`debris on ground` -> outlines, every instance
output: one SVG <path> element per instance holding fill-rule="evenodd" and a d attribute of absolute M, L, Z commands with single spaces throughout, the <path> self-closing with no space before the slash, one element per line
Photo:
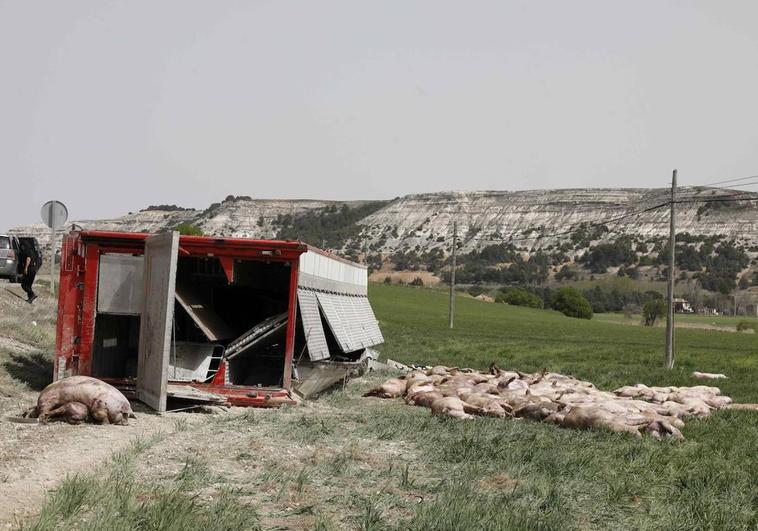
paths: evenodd
<path fill-rule="evenodd" d="M 640 437 L 646 433 L 657 439 L 665 438 L 684 439 L 680 430 L 684 425 L 683 419 L 690 417 L 707 417 L 713 410 L 726 408 L 758 410 L 758 404 L 735 404 L 716 387 L 703 386 L 683 387 L 648 387 L 642 384 L 622 387 L 612 392 L 598 390 L 592 383 L 569 376 L 546 371 L 530 374 L 500 369 L 493 364 L 488 373 L 441 366 L 414 369 L 402 377 L 387 380 L 364 395 L 385 398 L 405 397 L 406 404 L 431 408 L 432 414 L 464 419 L 469 419 L 476 415 L 503 418 L 525 418 L 552 423 L 569 428 L 604 428 L 616 432 L 625 432 Z"/>
<path fill-rule="evenodd" d="M 692 376 L 697 379 L 725 379 L 729 378 L 725 375 L 720 373 L 709 373 L 705 372 L 693 371 Z"/>
<path fill-rule="evenodd" d="M 90 419 L 99 424 L 112 424 L 127 425 L 130 417 L 135 418 L 130 403 L 120 391 L 106 382 L 87 376 L 72 376 L 57 381 L 47 386 L 41 393 L 35 406 L 26 411 L 25 417 L 36 418 L 42 423 L 58 419 L 64 419 L 71 424 L 80 424 Z"/>

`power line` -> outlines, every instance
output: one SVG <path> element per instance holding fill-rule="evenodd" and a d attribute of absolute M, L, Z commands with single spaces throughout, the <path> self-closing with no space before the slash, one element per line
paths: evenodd
<path fill-rule="evenodd" d="M 699 185 L 695 185 L 695 187 L 709 187 L 715 185 L 727 183 L 738 182 L 746 180 L 758 178 L 758 175 L 752 175 L 752 176 L 737 178 L 723 180 Z"/>
<path fill-rule="evenodd" d="M 652 206 L 629 212 L 619 216 L 592 222 L 581 221 L 574 224 L 567 231 L 555 232 L 546 236 L 541 234 L 535 237 L 526 237 L 514 238 L 504 237 L 487 239 L 487 241 L 500 241 L 508 243 L 516 243 L 542 240 L 546 237 L 551 237 L 571 235 L 582 229 L 586 229 L 614 224 L 614 229 L 621 221 L 633 217 L 638 217 L 642 214 L 672 205 L 671 199 Z M 708 197 L 701 197 L 697 195 L 682 196 L 674 201 L 674 204 L 695 203 L 754 201 L 758 201 L 758 191 L 739 191 L 734 193 Z M 679 189 L 696 188 L 732 182 L 738 182 L 753 179 L 758 179 L 758 175 L 725 180 L 703 185 L 688 186 Z M 573 210 L 572 213 L 579 213 L 592 211 L 605 208 L 629 208 L 630 205 L 605 205 Z M 740 186 L 751 186 L 758 185 L 758 180 L 752 182 L 740 184 Z M 730 190 L 728 188 L 713 186 L 714 189 Z M 632 205 L 644 203 L 642 200 L 630 204 Z"/>
<path fill-rule="evenodd" d="M 730 202 L 739 202 L 758 201 L 758 197 L 750 197 L 738 196 L 721 196 L 712 198 L 694 199 L 687 199 L 677 200 L 676 203 L 707 203 Z"/>
<path fill-rule="evenodd" d="M 683 196 L 681 199 L 692 200 L 692 202 L 703 201 L 716 201 L 724 199 L 741 198 L 752 197 L 758 195 L 758 191 L 750 190 L 736 190 L 725 188 L 714 188 L 718 190 L 725 190 L 732 193 L 726 193 L 718 195 L 712 195 L 705 197 L 701 194 L 696 193 Z M 749 183 L 740 186 L 753 186 L 758 185 L 758 181 Z"/>
<path fill-rule="evenodd" d="M 610 223 L 617 223 L 625 219 L 636 216 L 670 205 L 670 200 L 653 206 L 612 218 L 607 219 L 594 222 L 579 222 L 573 225 L 571 229 L 563 232 L 551 233 L 549 237 L 568 235 L 576 232 L 581 229 L 604 226 Z M 517 242 L 539 240 L 544 239 L 545 236 L 539 236 L 537 237 L 509 238 L 500 238 L 500 240 L 510 243 Z M 492 239 L 488 241 L 494 241 L 498 239 Z"/>

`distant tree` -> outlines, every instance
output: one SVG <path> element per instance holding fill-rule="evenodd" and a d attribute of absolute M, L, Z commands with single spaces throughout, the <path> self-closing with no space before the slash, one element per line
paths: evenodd
<path fill-rule="evenodd" d="M 576 289 L 567 286 L 559 289 L 552 304 L 554 309 L 570 317 L 587 319 L 591 319 L 593 314 L 592 307 L 587 299 Z"/>
<path fill-rule="evenodd" d="M 380 270 L 383 265 L 383 260 L 381 255 L 377 253 L 378 254 L 369 254 L 366 259 L 367 264 L 369 273 Z"/>
<path fill-rule="evenodd" d="M 180 224 L 175 228 L 181 235 L 198 236 L 203 236 L 204 234 L 201 228 L 197 226 L 190 223 L 185 222 Z"/>
<path fill-rule="evenodd" d="M 658 318 L 660 318 L 664 316 L 666 312 L 666 305 L 663 299 L 653 299 L 651 298 L 646 301 L 643 307 L 643 318 L 645 326 L 653 326 Z"/>
<path fill-rule="evenodd" d="M 571 269 L 568 265 L 564 265 L 561 269 L 555 276 L 555 281 L 571 280 L 575 280 L 578 276 L 576 272 Z"/>
<path fill-rule="evenodd" d="M 612 243 L 604 243 L 596 246 L 582 256 L 581 261 L 589 268 L 592 273 L 605 273 L 608 267 L 618 266 L 626 264 L 632 264 L 637 261 L 637 257 L 635 253 L 632 249 L 632 241 L 628 238 L 620 238 Z"/>
<path fill-rule="evenodd" d="M 468 292 L 471 296 L 476 297 L 482 294 L 486 290 L 480 286 L 476 286 L 476 285 L 468 288 Z"/>
<path fill-rule="evenodd" d="M 523 289 L 517 288 L 507 290 L 503 295 L 498 295 L 497 301 L 517 306 L 522 306 L 534 308 L 540 308 L 544 305 L 542 299 L 533 293 L 531 293 Z"/>

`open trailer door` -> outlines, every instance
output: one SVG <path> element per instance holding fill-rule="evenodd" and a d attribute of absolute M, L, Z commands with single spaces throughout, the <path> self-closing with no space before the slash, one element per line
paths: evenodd
<path fill-rule="evenodd" d="M 165 411 L 172 326 L 174 311 L 175 285 L 178 254 L 179 233 L 174 231 L 148 237 L 145 241 L 144 266 L 143 273 L 144 293 L 140 324 L 137 379 L 137 398 L 159 412 Z"/>

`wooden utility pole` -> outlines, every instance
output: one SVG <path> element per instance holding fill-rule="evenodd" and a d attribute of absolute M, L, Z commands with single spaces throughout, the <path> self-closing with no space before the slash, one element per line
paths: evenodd
<path fill-rule="evenodd" d="M 666 327 L 666 347 L 664 365 L 666 369 L 672 369 L 674 364 L 674 290 L 675 274 L 674 270 L 675 266 L 675 205 L 677 182 L 677 172 L 676 168 L 673 172 L 671 188 L 670 219 L 670 233 L 669 244 L 670 248 L 668 286 L 668 307 Z"/>
<path fill-rule="evenodd" d="M 456 263 L 457 233 L 457 222 L 454 221 L 453 226 L 452 251 L 451 256 L 451 271 L 450 282 L 449 305 L 449 328 L 453 330 L 454 322 L 454 299 Z"/>

